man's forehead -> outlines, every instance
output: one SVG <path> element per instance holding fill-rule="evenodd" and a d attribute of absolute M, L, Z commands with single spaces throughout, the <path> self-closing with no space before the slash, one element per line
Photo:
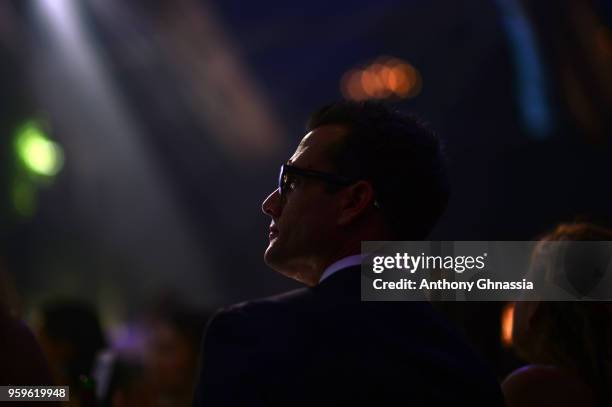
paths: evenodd
<path fill-rule="evenodd" d="M 323 161 L 327 162 L 332 148 L 338 144 L 344 137 L 346 133 L 345 127 L 338 125 L 325 125 L 314 129 L 306 134 L 300 142 L 295 152 L 289 160 L 288 164 L 301 164 L 309 167 Z"/>

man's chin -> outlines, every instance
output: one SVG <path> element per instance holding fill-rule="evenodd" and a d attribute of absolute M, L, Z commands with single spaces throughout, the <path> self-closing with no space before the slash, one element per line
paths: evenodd
<path fill-rule="evenodd" d="M 271 240 L 269 244 L 264 253 L 264 261 L 267 266 L 275 270 L 277 269 L 279 261 L 278 249 L 275 244 L 275 240 Z"/>

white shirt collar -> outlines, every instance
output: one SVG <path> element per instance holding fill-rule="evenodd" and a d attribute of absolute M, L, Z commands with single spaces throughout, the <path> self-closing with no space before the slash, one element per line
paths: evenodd
<path fill-rule="evenodd" d="M 342 269 L 347 268 L 352 266 L 361 265 L 363 256 L 360 254 L 356 254 L 358 255 L 353 255 L 342 258 L 328 266 L 323 273 L 320 278 L 319 283 L 323 282 L 327 278 L 338 271 Z"/>

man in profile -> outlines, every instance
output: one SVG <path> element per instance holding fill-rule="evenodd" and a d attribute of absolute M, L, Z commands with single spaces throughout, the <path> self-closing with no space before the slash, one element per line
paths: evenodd
<path fill-rule="evenodd" d="M 286 406 L 489 405 L 503 405 L 497 382 L 472 351 L 427 302 L 361 302 L 360 291 L 361 242 L 383 240 L 424 240 L 447 205 L 448 196 L 447 178 L 438 138 L 414 120 L 379 103 L 342 101 L 321 109 L 312 116 L 306 134 L 291 157 L 281 168 L 278 187 L 263 202 L 261 210 L 270 217 L 269 243 L 264 256 L 266 264 L 280 273 L 308 286 L 279 296 L 237 305 L 219 311 L 209 324 L 202 348 L 201 369 L 194 406 Z"/>

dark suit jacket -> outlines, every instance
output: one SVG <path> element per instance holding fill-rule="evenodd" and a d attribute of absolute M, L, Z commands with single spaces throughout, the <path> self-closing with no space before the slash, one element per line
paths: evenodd
<path fill-rule="evenodd" d="M 503 405 L 498 383 L 477 356 L 435 311 L 429 303 L 409 302 L 360 302 L 360 267 L 353 267 L 338 271 L 315 288 L 304 288 L 271 298 L 240 304 L 218 312 L 209 323 L 203 344 L 200 372 L 193 406 L 349 406 L 367 405 L 376 406 L 399 405 L 413 406 L 454 405 L 495 406 Z"/>

